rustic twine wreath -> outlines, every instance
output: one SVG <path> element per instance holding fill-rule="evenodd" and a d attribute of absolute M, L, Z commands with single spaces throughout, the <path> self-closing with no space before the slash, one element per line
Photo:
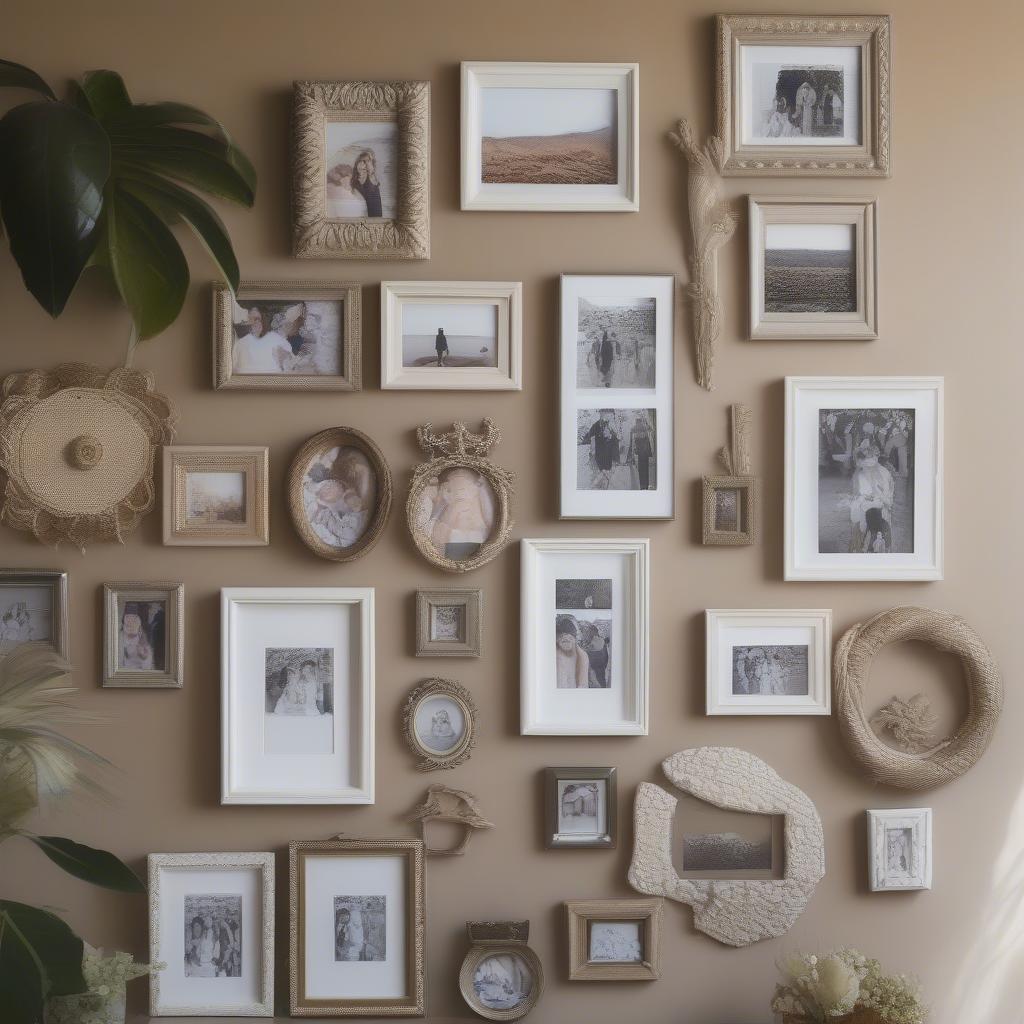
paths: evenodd
<path fill-rule="evenodd" d="M 874 781 L 905 789 L 922 790 L 945 784 L 967 772 L 985 751 L 1001 711 L 1003 696 L 1002 681 L 994 658 L 976 632 L 959 617 L 943 611 L 907 606 L 893 608 L 849 629 L 838 642 L 834 658 L 835 701 L 842 734 L 853 757 Z M 958 656 L 963 666 L 969 699 L 969 713 L 953 735 L 927 752 L 915 753 L 896 750 L 884 743 L 871 727 L 862 705 L 872 658 L 886 644 L 916 639 L 944 652 Z"/>

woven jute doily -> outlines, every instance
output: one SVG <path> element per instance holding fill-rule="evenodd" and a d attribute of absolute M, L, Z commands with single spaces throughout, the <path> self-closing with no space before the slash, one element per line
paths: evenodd
<path fill-rule="evenodd" d="M 49 370 L 33 370 L 5 377 L 0 416 L 0 468 L 6 479 L 1 520 L 12 528 L 29 531 L 42 543 L 56 545 L 65 540 L 82 549 L 91 542 L 123 541 L 155 503 L 153 470 L 156 447 L 171 441 L 176 414 L 170 399 L 155 391 L 151 374 L 124 368 L 110 370 L 86 364 L 66 363 Z"/>

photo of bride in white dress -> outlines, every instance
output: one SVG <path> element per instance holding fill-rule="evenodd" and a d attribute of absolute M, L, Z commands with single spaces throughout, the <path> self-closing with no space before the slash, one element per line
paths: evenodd
<path fill-rule="evenodd" d="M 333 753 L 334 669 L 334 648 L 296 648 L 268 647 L 264 651 L 265 669 L 264 679 L 265 701 L 264 728 L 264 749 L 267 754 Z"/>

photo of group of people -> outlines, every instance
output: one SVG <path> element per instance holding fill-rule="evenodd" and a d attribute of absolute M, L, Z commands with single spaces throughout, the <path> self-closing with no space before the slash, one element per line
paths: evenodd
<path fill-rule="evenodd" d="M 234 342 L 232 346 L 232 370 L 234 374 L 337 375 L 342 373 L 342 360 L 344 312 L 342 300 L 281 300 L 249 299 L 241 296 L 233 304 Z"/>
<path fill-rule="evenodd" d="M 844 132 L 845 67 L 838 65 L 776 65 L 768 63 L 756 65 L 754 81 L 762 86 L 756 98 L 760 117 L 759 133 L 761 137 L 774 140 L 821 138 L 843 138 Z M 774 90 L 769 93 L 771 79 L 774 78 Z"/>
<path fill-rule="evenodd" d="M 185 894 L 184 899 L 184 974 L 186 978 L 238 978 L 242 976 L 242 895 L 224 894 Z"/>
<path fill-rule="evenodd" d="M 579 409 L 577 415 L 577 487 L 586 490 L 611 490 L 644 491 L 657 489 L 656 430 L 656 409 L 603 408 L 599 409 Z"/>
<path fill-rule="evenodd" d="M 806 644 L 786 645 L 766 645 L 734 645 L 732 649 L 732 695 L 737 696 L 805 696 L 809 694 L 809 650 Z"/>
<path fill-rule="evenodd" d="M 306 717 L 315 717 L 333 713 L 333 660 L 334 652 L 332 648 L 267 648 L 265 652 L 265 701 L 267 714 Z"/>
<path fill-rule="evenodd" d="M 605 298 L 583 298 L 578 298 L 577 330 L 577 387 L 584 389 L 602 388 L 655 389 L 656 383 L 656 300 L 652 298 L 623 297 Z"/>
<path fill-rule="evenodd" d="M 339 962 L 382 962 L 387 960 L 386 915 L 387 896 L 382 895 L 334 896 L 334 961 Z"/>
<path fill-rule="evenodd" d="M 166 650 L 167 632 L 165 600 L 128 601 L 122 603 L 120 612 L 118 653 L 117 666 L 119 670 L 138 671 L 166 671 Z"/>
<path fill-rule="evenodd" d="M 48 586 L 5 586 L 0 589 L 0 657 L 24 643 L 31 642 L 48 641 L 52 640 L 52 592 Z"/>
<path fill-rule="evenodd" d="M 306 468 L 302 481 L 304 511 L 309 526 L 323 543 L 333 548 L 344 549 L 352 546 L 362 538 L 375 511 L 377 496 L 377 482 L 375 473 L 365 453 L 352 444 L 332 447 L 314 456 Z"/>
<path fill-rule="evenodd" d="M 612 669 L 611 635 L 612 631 L 612 579 L 556 579 L 555 584 L 555 676 L 557 689 L 605 689 L 611 687 Z"/>

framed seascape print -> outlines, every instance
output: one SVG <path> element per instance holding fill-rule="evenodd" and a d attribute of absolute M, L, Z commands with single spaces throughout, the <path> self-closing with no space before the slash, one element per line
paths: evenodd
<path fill-rule="evenodd" d="M 650 552 L 648 539 L 551 538 L 521 541 L 521 734 L 526 735 L 646 735 L 648 731 L 649 675 L 649 598 Z"/>
<path fill-rule="evenodd" d="M 875 200 L 823 197 L 792 199 L 762 196 L 749 196 L 750 277 L 750 339 L 845 340 L 866 340 L 878 338 L 877 290 L 878 286 L 876 229 L 877 205 Z"/>
<path fill-rule="evenodd" d="M 550 849 L 614 849 L 617 845 L 617 814 L 616 769 L 612 767 L 557 767 L 544 770 L 545 808 L 544 834 L 546 847 Z"/>
<path fill-rule="evenodd" d="M 656 980 L 660 977 L 662 899 L 631 899 L 575 900 L 565 902 L 570 981 L 635 981 Z"/>
<path fill-rule="evenodd" d="M 463 62 L 461 66 L 462 90 L 461 125 L 461 205 L 463 210 L 582 211 L 636 211 L 639 207 L 639 65 L 634 63 L 562 63 Z"/>
<path fill-rule="evenodd" d="M 172 853 L 148 855 L 150 962 L 166 965 L 150 977 L 150 1016 L 215 1016 L 272 1017 L 274 1013 L 274 853 Z"/>
<path fill-rule="evenodd" d="M 373 588 L 226 588 L 221 590 L 222 734 L 222 804 L 370 804 L 374 802 L 374 597 Z"/>
<path fill-rule="evenodd" d="M 446 589 L 416 590 L 416 656 L 459 657 L 480 657 L 482 650 L 483 591 L 478 589 Z"/>
<path fill-rule="evenodd" d="M 920 890 L 932 888 L 932 808 L 867 810 L 870 888 L 872 892 Z"/>
<path fill-rule="evenodd" d="M 831 713 L 831 611 L 826 609 L 802 610 L 778 609 L 710 609 L 705 612 L 706 622 L 707 715 L 827 715 Z"/>
<path fill-rule="evenodd" d="M 214 387 L 220 389 L 271 390 L 324 390 L 351 391 L 361 390 L 361 287 L 357 284 L 338 284 L 323 282 L 264 282 L 242 281 L 235 297 L 225 284 L 214 287 Z"/>
<path fill-rule="evenodd" d="M 269 449 L 265 446 L 174 445 L 163 448 L 163 544 L 168 545 L 244 546 L 269 544 L 268 478 Z"/>
<path fill-rule="evenodd" d="M 673 295 L 675 283 L 673 276 L 561 276 L 560 345 L 561 428 L 560 462 L 560 518 L 672 518 L 674 514 L 673 395 Z"/>
<path fill-rule="evenodd" d="M 937 580 L 943 577 L 943 377 L 791 377 L 786 379 L 785 494 L 785 579 L 792 580 Z"/>
<path fill-rule="evenodd" d="M 0 659 L 24 644 L 30 643 L 51 648 L 67 661 L 69 642 L 68 605 L 68 577 L 65 571 L 44 569 L 0 569 Z"/>
<path fill-rule="evenodd" d="M 887 15 L 831 16 L 717 15 L 717 132 L 724 148 L 723 175 L 887 176 L 891 173 L 890 142 L 891 22 Z"/>
<path fill-rule="evenodd" d="M 520 390 L 522 386 L 522 282 L 479 282 L 385 281 L 381 283 L 381 388 L 386 389 L 457 390 Z"/>
<path fill-rule="evenodd" d="M 294 841 L 289 844 L 290 916 L 290 1014 L 299 1017 L 419 1017 L 425 1014 L 425 850 L 421 839 L 397 839 Z"/>
<path fill-rule="evenodd" d="M 298 81 L 294 83 L 292 178 L 293 256 L 303 258 L 426 259 L 430 256 L 429 118 L 429 82 L 348 82 Z"/>
<path fill-rule="evenodd" d="M 103 585 L 104 622 L 103 629 L 103 669 L 102 686 L 107 687 L 182 687 L 184 671 L 184 585 L 180 583 L 132 583 L 108 583 Z"/>

